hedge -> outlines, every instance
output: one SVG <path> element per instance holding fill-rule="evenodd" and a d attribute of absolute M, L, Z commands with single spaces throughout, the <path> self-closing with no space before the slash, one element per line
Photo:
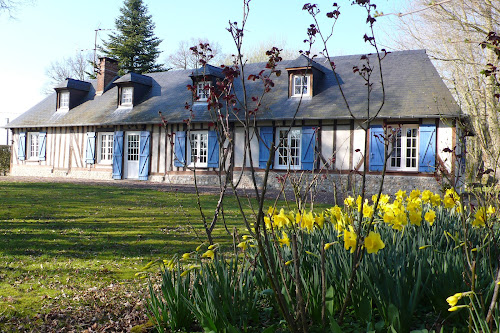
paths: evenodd
<path fill-rule="evenodd" d="M 4 177 L 9 170 L 10 170 L 10 166 L 11 148 L 9 145 L 0 145 L 0 175 L 4 175 Z"/>

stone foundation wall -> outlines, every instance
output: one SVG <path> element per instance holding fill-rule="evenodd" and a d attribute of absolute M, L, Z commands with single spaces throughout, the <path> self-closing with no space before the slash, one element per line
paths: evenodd
<path fill-rule="evenodd" d="M 17 166 L 13 168 L 12 167 L 10 175 L 13 176 L 41 177 L 45 177 L 72 178 L 80 179 L 97 180 L 108 180 L 112 179 L 112 173 L 107 170 L 100 170 L 96 169 L 88 170 L 82 169 L 72 170 L 68 171 L 63 169 L 54 169 L 49 166 Z"/>
<path fill-rule="evenodd" d="M 301 194 L 311 190 L 316 196 L 329 196 L 328 201 L 333 202 L 335 197 L 340 204 L 347 195 L 355 195 L 359 194 L 362 179 L 360 175 L 336 174 L 320 174 L 292 173 L 286 177 L 281 173 L 270 172 L 268 179 L 268 188 L 272 190 L 280 190 L 285 182 L 287 192 L 293 189 L 292 184 L 298 184 L 297 188 Z M 75 169 L 70 171 L 41 166 L 17 166 L 11 170 L 11 176 L 50 177 L 73 178 L 95 180 L 112 180 L 112 174 L 109 170 L 89 169 Z M 384 182 L 383 193 L 393 194 L 399 190 L 405 190 L 409 193 L 412 189 L 418 189 L 422 191 L 427 189 L 436 192 L 440 192 L 441 186 L 434 177 L 419 176 L 413 175 L 404 176 L 386 175 Z M 149 177 L 149 181 L 169 184 L 194 185 L 194 177 L 192 173 L 187 172 L 183 174 L 175 173 L 176 174 L 154 175 Z M 247 171 L 242 172 L 235 172 L 233 176 L 234 181 L 239 180 L 239 189 L 253 189 L 251 173 Z M 381 176 L 368 174 L 366 180 L 366 191 L 369 197 L 378 192 Z M 201 186 L 218 186 L 219 180 L 218 175 L 197 174 L 197 184 Z M 258 186 L 262 185 L 264 173 L 258 171 L 255 175 Z"/>

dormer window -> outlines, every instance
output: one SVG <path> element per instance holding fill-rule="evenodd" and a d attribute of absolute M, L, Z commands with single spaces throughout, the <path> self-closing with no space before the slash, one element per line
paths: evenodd
<path fill-rule="evenodd" d="M 294 97 L 307 96 L 311 96 L 311 92 L 312 90 L 310 85 L 311 81 L 311 76 L 306 74 L 307 75 L 299 74 L 294 74 L 296 75 L 292 75 L 292 96 Z"/>
<path fill-rule="evenodd" d="M 69 109 L 70 94 L 69 91 L 60 91 L 58 94 L 58 108 L 56 109 Z"/>
<path fill-rule="evenodd" d="M 128 106 L 132 105 L 133 97 L 133 87 L 122 87 L 121 90 L 121 96 L 120 105 L 123 106 Z"/>
<path fill-rule="evenodd" d="M 196 91 L 197 101 L 207 101 L 208 99 L 210 90 L 211 82 L 207 81 L 201 81 L 196 84 Z"/>

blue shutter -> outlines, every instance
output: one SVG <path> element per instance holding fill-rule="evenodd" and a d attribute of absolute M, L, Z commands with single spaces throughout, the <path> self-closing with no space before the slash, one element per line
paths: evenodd
<path fill-rule="evenodd" d="M 21 160 L 25 160 L 26 158 L 26 148 L 25 150 L 26 144 L 26 132 L 21 132 L 19 133 L 18 152 L 18 159 Z"/>
<path fill-rule="evenodd" d="M 38 156 L 40 161 L 45 161 L 46 159 L 46 132 L 39 132 L 38 141 L 39 147 Z"/>
<path fill-rule="evenodd" d="M 217 136 L 217 132 L 215 131 L 208 131 L 208 156 L 207 167 L 214 168 L 218 168 L 219 166 L 219 142 Z"/>
<path fill-rule="evenodd" d="M 96 138 L 95 132 L 87 132 L 86 157 L 86 163 L 89 164 L 94 164 L 95 148 L 95 136 Z"/>
<path fill-rule="evenodd" d="M 113 150 L 113 169 L 112 173 L 113 179 L 121 179 L 122 177 L 123 154 L 123 131 L 115 131 L 114 135 Z"/>
<path fill-rule="evenodd" d="M 369 171 L 382 171 L 384 166 L 385 155 L 384 138 L 384 130 L 382 126 L 378 125 L 370 127 L 370 146 L 369 167 Z"/>
<path fill-rule="evenodd" d="M 420 139 L 419 148 L 419 172 L 434 172 L 436 169 L 436 125 L 420 125 L 419 132 L 419 141 Z"/>
<path fill-rule="evenodd" d="M 139 180 L 148 180 L 149 171 L 150 151 L 150 132 L 146 131 L 141 131 L 140 138 L 140 145 L 139 168 Z"/>
<path fill-rule="evenodd" d="M 314 170 L 315 151 L 316 137 L 316 133 L 315 128 L 309 126 L 305 127 L 302 127 L 301 146 L 301 158 L 302 170 Z"/>
<path fill-rule="evenodd" d="M 174 159 L 174 166 L 179 167 L 184 167 L 185 165 L 185 154 L 186 136 L 186 132 L 184 131 L 179 131 L 175 134 Z"/>
<path fill-rule="evenodd" d="M 264 169 L 265 169 L 270 155 L 269 149 L 270 150 L 273 140 L 273 127 L 260 127 L 259 153 L 259 168 Z M 271 166 L 272 168 L 272 163 Z"/>

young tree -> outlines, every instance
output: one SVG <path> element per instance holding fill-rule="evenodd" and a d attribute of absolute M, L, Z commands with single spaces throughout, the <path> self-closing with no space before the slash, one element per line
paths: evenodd
<path fill-rule="evenodd" d="M 484 162 L 486 168 L 492 168 L 498 172 L 500 165 L 500 150 L 498 144 L 491 144 L 500 142 L 500 113 L 498 113 L 499 104 L 492 78 L 481 75 L 481 71 L 489 64 L 497 65 L 498 61 L 493 51 L 488 48 L 483 49 L 477 46 L 491 31 L 498 31 L 500 24 L 500 10 L 496 2 L 473 0 L 444 1 L 430 4 L 426 1 L 408 1 L 403 15 L 398 15 L 395 24 L 400 33 L 391 44 L 397 49 L 410 49 L 421 48 L 426 49 L 428 53 L 434 60 L 436 67 L 461 106 L 463 111 L 470 116 L 476 136 L 468 141 L 468 161 L 474 162 L 469 169 L 478 171 Z M 392 36 L 391 32 L 397 29 L 391 29 L 388 35 Z"/>
<path fill-rule="evenodd" d="M 159 71 L 163 70 L 163 65 L 155 63 L 161 51 L 157 48 L 162 40 L 155 36 L 153 31 L 156 25 L 152 22 L 152 16 L 148 14 L 147 7 L 142 0 L 124 0 L 124 6 L 120 9 L 121 15 L 115 20 L 115 24 L 117 32 L 109 35 L 109 42 L 104 42 L 104 46 L 102 50 L 106 56 L 117 59 L 122 73 L 132 72 L 143 73 Z"/>
<path fill-rule="evenodd" d="M 84 53 L 80 52 L 71 57 L 64 58 L 60 60 L 52 61 L 45 71 L 48 80 L 42 89 L 43 93 L 49 94 L 54 92 L 53 87 L 60 82 L 68 78 L 71 78 L 84 81 L 92 78 L 93 74 L 93 57 L 92 53 Z"/>
<path fill-rule="evenodd" d="M 197 57 L 195 56 L 190 48 L 196 45 L 203 44 L 209 44 L 211 50 L 210 52 L 213 57 L 209 58 L 209 63 L 216 65 L 220 65 L 224 60 L 224 54 L 222 53 L 220 45 L 217 43 L 211 42 L 207 39 L 195 39 L 193 38 L 189 40 L 184 40 L 180 41 L 178 45 L 178 49 L 167 57 L 166 62 L 168 66 L 173 68 L 180 69 L 185 69 L 196 68 L 200 66 Z"/>

